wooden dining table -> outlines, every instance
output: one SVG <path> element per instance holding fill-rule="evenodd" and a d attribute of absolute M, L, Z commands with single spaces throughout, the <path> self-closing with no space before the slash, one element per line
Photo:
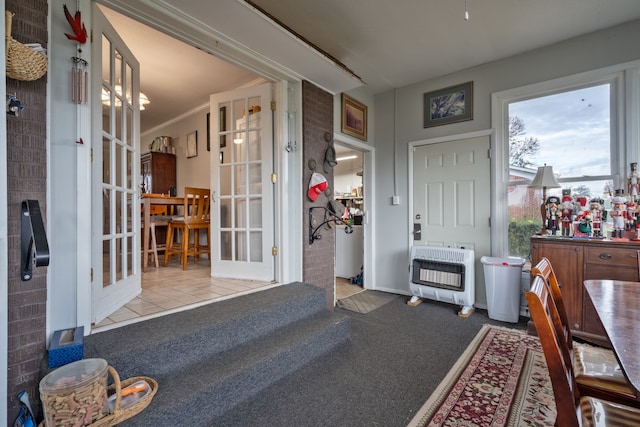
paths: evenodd
<path fill-rule="evenodd" d="M 608 280 L 584 280 L 584 287 L 594 306 L 613 348 L 615 354 L 624 373 L 634 389 L 636 396 L 640 398 L 640 282 Z"/>
<path fill-rule="evenodd" d="M 152 205 L 175 206 L 184 206 L 185 197 L 176 197 L 152 195 L 143 194 L 141 198 L 142 202 L 143 216 L 143 236 L 142 267 L 142 271 L 145 272 L 148 266 L 150 232 L 151 210 Z"/>

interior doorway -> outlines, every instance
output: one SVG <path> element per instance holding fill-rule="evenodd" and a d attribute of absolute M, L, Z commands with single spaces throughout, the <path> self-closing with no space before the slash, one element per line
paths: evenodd
<path fill-rule="evenodd" d="M 335 291 L 336 301 L 362 291 L 365 286 L 364 271 L 364 216 L 365 212 L 364 205 L 364 153 L 352 147 L 334 142 L 337 164 L 334 168 L 334 198 L 345 207 L 341 217 L 352 227 L 353 232 L 349 234 L 341 232 L 345 225 L 337 225 L 335 245 L 335 279 L 336 287 Z"/>
<path fill-rule="evenodd" d="M 204 187 L 210 184 L 210 153 L 219 153 L 210 135 L 209 104 L 211 93 L 220 93 L 243 87 L 253 87 L 266 81 L 256 74 L 220 60 L 172 37 L 104 6 L 100 5 L 109 23 L 115 27 L 125 43 L 140 61 L 140 86 L 151 101 L 140 114 L 139 136 L 140 140 L 139 154 L 155 150 L 150 144 L 161 136 L 168 136 L 168 149 L 162 153 L 175 155 L 175 181 L 171 186 L 176 187 L 179 196 L 186 185 Z M 155 269 L 152 265 L 139 277 L 141 292 L 121 307 L 91 326 L 94 331 L 110 329 L 150 318 L 160 316 L 235 297 L 277 285 L 273 280 L 246 280 L 235 278 L 211 278 L 211 263 L 205 258 L 194 265 L 191 260 L 187 271 L 183 271 L 178 260 L 174 257 L 166 268 L 161 265 Z M 199 70 L 199 74 L 174 73 L 167 70 L 176 63 L 191 63 L 190 69 Z M 187 153 L 187 134 L 196 135 L 195 153 Z M 186 99 L 192 100 L 190 105 L 178 105 Z M 230 153 L 225 153 L 225 164 L 231 158 Z M 270 158 L 263 161 L 271 166 Z M 137 155 L 132 162 L 140 162 Z M 216 75 L 216 79 L 211 79 L 211 74 Z M 167 57 L 176 59 L 171 62 Z"/>

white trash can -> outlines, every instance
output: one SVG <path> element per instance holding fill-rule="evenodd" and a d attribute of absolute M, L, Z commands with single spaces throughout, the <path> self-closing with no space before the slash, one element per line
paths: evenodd
<path fill-rule="evenodd" d="M 525 258 L 515 257 L 511 257 L 503 258 L 482 256 L 480 261 L 483 265 L 488 311 L 489 318 L 500 321 L 515 323 L 519 320 L 522 268 L 525 262 Z"/>

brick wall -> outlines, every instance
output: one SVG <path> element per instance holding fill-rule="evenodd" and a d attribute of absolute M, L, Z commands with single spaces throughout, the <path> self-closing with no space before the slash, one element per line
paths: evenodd
<path fill-rule="evenodd" d="M 309 208 L 313 206 L 326 206 L 329 201 L 333 199 L 333 193 L 320 194 L 316 201 L 312 202 L 306 195 L 310 178 L 314 171 L 323 175 L 327 180 L 329 189 L 333 189 L 333 171 L 328 174 L 323 171 L 323 163 L 328 145 L 326 137 L 332 142 L 333 136 L 333 96 L 327 92 L 308 82 L 303 82 L 302 89 L 303 109 L 303 188 L 305 192 L 303 206 L 303 281 L 325 289 L 327 294 L 327 307 L 333 311 L 335 272 L 335 229 L 321 228 L 320 233 L 323 238 L 309 245 Z M 318 225 L 324 220 L 324 215 L 321 209 L 315 209 L 314 216 Z M 315 162 L 315 169 L 310 168 L 310 161 Z"/>
<path fill-rule="evenodd" d="M 8 398 L 7 425 L 13 425 L 18 409 L 16 394 L 25 388 L 30 396 L 34 411 L 39 412 L 39 384 L 40 364 L 46 351 L 46 267 L 35 268 L 33 280 L 23 282 L 20 277 L 20 235 L 21 201 L 28 199 L 38 200 L 44 217 L 46 213 L 46 75 L 37 81 L 25 82 L 7 78 L 7 94 L 15 94 L 25 108 L 16 117 L 7 115 L 8 233 L 8 380 L 7 388 Z M 40 43 L 46 47 L 48 38 L 47 27 L 48 4 L 46 0 L 6 0 L 6 10 L 13 12 L 12 35 L 15 40 L 24 43 Z"/>

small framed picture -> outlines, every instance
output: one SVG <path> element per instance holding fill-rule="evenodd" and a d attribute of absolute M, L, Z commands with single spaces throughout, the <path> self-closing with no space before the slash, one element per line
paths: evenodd
<path fill-rule="evenodd" d="M 473 119 L 473 81 L 453 86 L 430 92 L 424 93 L 424 128 L 453 123 L 471 120 Z"/>
<path fill-rule="evenodd" d="M 348 135 L 356 137 L 365 141 L 367 140 L 367 106 L 343 93 L 342 96 L 342 124 L 341 131 Z"/>
<path fill-rule="evenodd" d="M 227 108 L 226 106 L 222 106 L 219 110 L 219 128 L 220 132 L 226 132 L 226 120 L 227 122 L 226 115 Z M 226 134 L 224 135 L 220 135 L 220 148 L 222 148 L 226 147 L 226 138 L 227 138 Z"/>
<path fill-rule="evenodd" d="M 207 140 L 207 151 L 210 151 L 210 142 L 211 138 L 210 129 L 210 113 L 207 113 L 206 116 L 206 128 L 207 136 L 206 134 Z"/>
<path fill-rule="evenodd" d="M 195 157 L 198 155 L 197 150 L 197 131 L 194 131 L 188 134 L 187 133 L 187 138 L 186 157 L 189 158 Z"/>

